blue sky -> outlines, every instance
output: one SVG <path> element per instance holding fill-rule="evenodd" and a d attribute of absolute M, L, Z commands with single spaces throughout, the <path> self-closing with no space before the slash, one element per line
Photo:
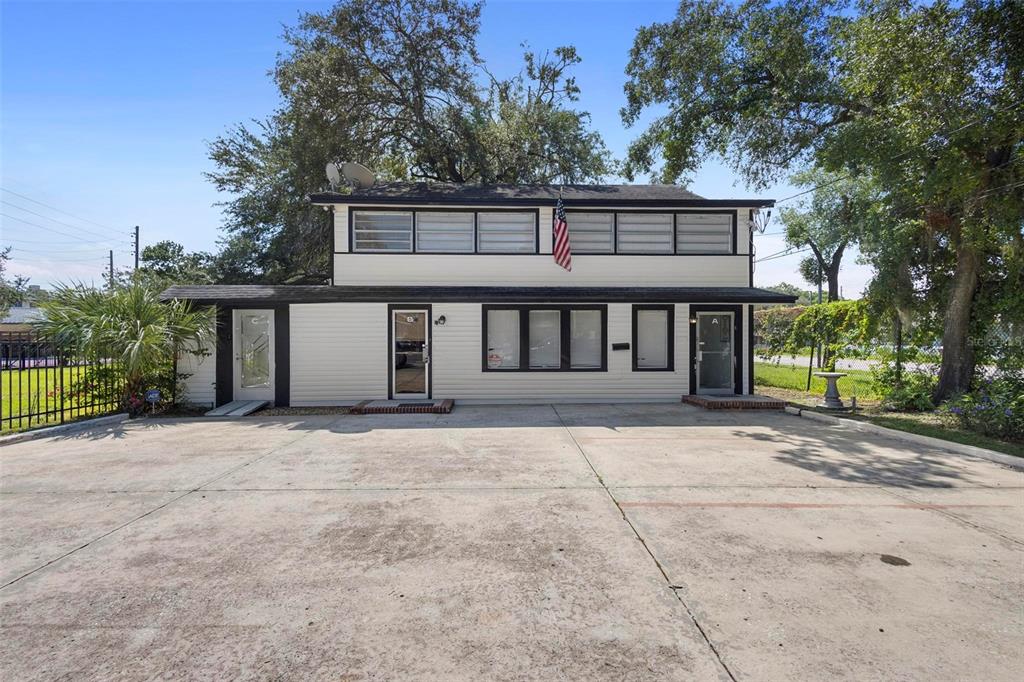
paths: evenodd
<path fill-rule="evenodd" d="M 190 249 L 215 250 L 219 233 L 221 197 L 201 175 L 212 167 L 206 156 L 206 143 L 234 123 L 267 116 L 279 102 L 268 72 L 281 48 L 281 26 L 293 23 L 300 11 L 330 7 L 323 2 L 4 2 L 0 4 L 0 177 L 1 187 L 0 244 L 14 246 L 11 271 L 43 284 L 72 279 L 99 280 L 110 247 L 115 248 L 115 266 L 129 266 L 131 226 L 141 225 L 143 245 L 172 238 Z M 624 68 L 637 27 L 672 18 L 677 4 L 670 2 L 520 2 L 492 0 L 485 6 L 478 46 L 491 71 L 507 76 L 520 68 L 523 41 L 538 51 L 574 43 L 584 61 L 574 73 L 582 90 L 580 107 L 592 113 L 593 124 L 620 158 L 636 131 L 623 128 L 618 112 L 623 103 Z M 705 197 L 758 196 L 781 198 L 794 192 L 786 185 L 755 193 L 721 163 L 710 159 L 689 187 Z M 755 278 L 760 286 L 786 281 L 799 284 L 796 255 L 759 264 Z M 846 296 L 857 295 L 870 274 L 849 257 L 842 276 Z M 758 236 L 758 254 L 772 254 L 784 248 L 779 235 Z M 782 229 L 774 219 L 768 233 Z"/>

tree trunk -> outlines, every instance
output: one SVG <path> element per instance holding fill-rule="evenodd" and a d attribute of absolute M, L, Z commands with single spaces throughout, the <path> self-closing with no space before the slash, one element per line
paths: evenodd
<path fill-rule="evenodd" d="M 830 262 L 826 271 L 828 286 L 828 302 L 839 301 L 839 282 L 838 282 L 840 267 L 845 250 L 848 242 L 843 240 L 838 246 L 833 254 Z"/>
<path fill-rule="evenodd" d="M 979 257 L 972 245 L 962 242 L 957 249 L 957 259 L 952 288 L 946 308 L 940 371 L 937 384 L 932 397 L 936 404 L 948 399 L 954 395 L 969 390 L 974 371 L 974 353 L 970 338 L 970 327 L 973 301 L 979 281 Z"/>

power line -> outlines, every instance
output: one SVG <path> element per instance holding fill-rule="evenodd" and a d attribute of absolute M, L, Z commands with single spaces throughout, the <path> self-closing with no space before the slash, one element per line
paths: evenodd
<path fill-rule="evenodd" d="M 792 255 L 796 255 L 810 250 L 810 246 L 795 250 L 788 249 L 754 260 L 755 263 L 778 259 L 781 258 Z"/>
<path fill-rule="evenodd" d="M 93 225 L 106 229 L 114 231 L 118 231 L 117 229 L 76 215 L 53 206 L 6 188 L 0 187 L 0 189 L 13 195 L 62 214 Z"/>
<path fill-rule="evenodd" d="M 0 212 L 0 216 L 21 222 L 27 225 L 77 239 L 84 243 L 119 243 L 115 238 L 99 240 L 87 240 L 72 234 L 26 220 L 25 219 Z"/>
<path fill-rule="evenodd" d="M 36 212 L 5 200 L 0 199 L 0 203 L 2 203 L 25 212 L 73 229 L 97 236 L 104 237 L 108 236 L 64 221 L 58 220 L 44 214 Z"/>

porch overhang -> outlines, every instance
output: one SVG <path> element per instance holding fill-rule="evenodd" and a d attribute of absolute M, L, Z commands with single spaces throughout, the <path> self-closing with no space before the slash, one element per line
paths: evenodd
<path fill-rule="evenodd" d="M 439 286 L 342 286 L 320 285 L 180 285 L 170 287 L 160 295 L 163 300 L 179 299 L 192 301 L 198 304 L 230 307 L 311 303 L 362 302 L 442 303 L 447 302 L 513 303 L 716 303 L 749 304 L 794 304 L 797 297 L 768 290 L 750 287 L 563 287 Z"/>

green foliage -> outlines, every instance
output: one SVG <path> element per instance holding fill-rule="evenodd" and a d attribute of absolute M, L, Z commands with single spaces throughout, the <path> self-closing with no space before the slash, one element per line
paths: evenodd
<path fill-rule="evenodd" d="M 955 398 L 946 404 L 944 412 L 947 418 L 965 428 L 987 436 L 1024 442 L 1024 347 L 1018 344 L 1008 344 L 1005 348 L 1005 353 L 998 358 L 998 364 L 992 377 L 976 381 L 969 392 Z"/>
<path fill-rule="evenodd" d="M 878 219 L 879 198 L 877 189 L 865 178 L 852 178 L 843 173 L 830 173 L 819 171 L 804 171 L 794 175 L 791 180 L 797 187 L 816 188 L 809 198 L 800 200 L 796 205 L 783 207 L 779 214 L 785 227 L 787 244 L 795 248 L 808 247 L 813 255 L 800 263 L 800 271 L 805 280 L 814 285 L 826 285 L 829 301 L 839 300 L 838 273 L 847 247 L 854 243 L 869 224 Z"/>
<path fill-rule="evenodd" d="M 811 347 L 820 344 L 824 352 L 824 366 L 827 371 L 834 371 L 836 360 L 856 352 L 856 348 L 861 347 L 871 339 L 874 331 L 867 313 L 867 303 L 861 299 L 851 301 L 835 301 L 806 307 L 795 319 L 786 346 L 786 351 L 793 352 L 802 347 Z"/>
<path fill-rule="evenodd" d="M 795 352 L 790 343 L 795 321 L 804 311 L 805 307 L 795 306 L 793 307 L 773 307 L 755 311 L 754 315 L 755 335 L 758 341 L 759 352 L 763 357 L 776 358 L 787 352 Z"/>
<path fill-rule="evenodd" d="M 934 406 L 931 397 L 935 383 L 935 369 L 927 362 L 928 358 L 917 349 L 902 350 L 897 362 L 896 352 L 883 348 L 875 352 L 879 360 L 871 369 L 873 390 L 880 398 L 884 408 L 895 411 L 923 412 L 933 410 Z"/>
<path fill-rule="evenodd" d="M 523 72 L 504 80 L 489 73 L 476 52 L 480 3 L 457 0 L 341 0 L 326 12 L 301 14 L 298 24 L 284 31 L 288 50 L 279 57 L 273 76 L 283 103 L 269 120 L 238 126 L 211 142 L 210 156 L 217 168 L 208 176 L 217 189 L 233 196 L 225 205 L 227 238 L 216 262 L 223 282 L 324 283 L 329 271 L 330 215 L 308 204 L 307 194 L 326 189 L 325 163 L 338 160 L 359 161 L 374 169 L 382 180 L 420 180 L 461 183 L 595 182 L 614 170 L 600 135 L 590 129 L 589 115 L 574 108 L 579 90 L 568 71 L 581 61 L 572 47 L 562 47 L 549 54 L 525 53 Z"/>
<path fill-rule="evenodd" d="M 6 273 L 6 266 L 10 256 L 11 247 L 10 246 L 0 249 L 0 318 L 6 317 L 10 308 L 19 303 L 24 294 L 26 286 L 28 282 L 28 278 L 17 276 L 10 280 Z"/>
<path fill-rule="evenodd" d="M 768 291 L 773 291 L 794 296 L 797 298 L 795 305 L 800 306 L 810 305 L 818 302 L 817 292 L 803 289 L 794 285 L 784 282 L 772 286 L 766 287 Z"/>
<path fill-rule="evenodd" d="M 897 0 L 754 0 L 733 4 L 718 0 L 683 0 L 675 19 L 638 30 L 631 54 L 623 120 L 632 126 L 650 108 L 659 112 L 631 145 L 624 171 L 629 178 L 646 171 L 667 182 L 685 179 L 711 154 L 721 155 L 755 187 L 764 187 L 805 165 L 845 177 L 870 178 L 880 189 L 876 214 L 885 218 L 863 228 L 858 238 L 863 256 L 879 273 L 870 293 L 886 300 L 903 315 L 915 308 L 943 333 L 943 359 L 936 391 L 939 398 L 967 387 L 975 367 L 972 339 L 983 338 L 986 326 L 996 319 L 1019 319 L 1024 312 L 1024 239 L 1021 235 L 1024 129 L 1019 93 L 1024 92 L 1024 4 L 1017 0 L 939 0 L 928 4 Z"/>
<path fill-rule="evenodd" d="M 213 256 L 205 252 L 186 252 L 183 246 L 173 241 L 165 240 L 143 248 L 140 255 L 140 266 L 136 274 L 151 289 L 161 289 L 174 284 L 212 284 L 216 279 Z"/>
<path fill-rule="evenodd" d="M 41 331 L 61 343 L 71 346 L 86 357 L 109 358 L 120 375 L 124 404 L 134 411 L 139 407 L 138 396 L 153 382 L 173 372 L 174 358 L 182 348 L 201 347 L 213 342 L 215 323 L 212 309 L 193 308 L 190 303 L 178 300 L 163 302 L 159 299 L 159 291 L 136 283 L 101 291 L 81 285 L 62 285 L 55 288 L 50 299 L 42 305 L 45 317 L 39 324 Z"/>

